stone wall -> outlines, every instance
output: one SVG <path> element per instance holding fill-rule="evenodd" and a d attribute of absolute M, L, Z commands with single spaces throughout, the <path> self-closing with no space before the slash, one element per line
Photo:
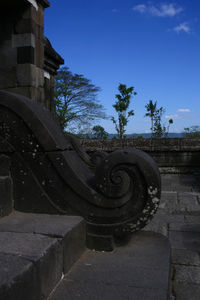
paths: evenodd
<path fill-rule="evenodd" d="M 103 140 L 85 139 L 81 140 L 81 144 L 88 153 L 92 153 L 98 150 L 102 150 L 107 152 L 111 152 L 117 150 L 121 148 L 136 148 L 144 151 L 150 154 L 155 160 L 158 164 L 162 171 L 167 173 L 176 172 L 185 172 L 192 171 L 200 169 L 200 139 L 185 139 L 173 138 L 151 139 L 141 138 L 143 139 L 129 139 L 122 141 L 114 139 L 110 140 Z"/>
<path fill-rule="evenodd" d="M 1 0 L 0 7 L 0 89 L 23 95 L 36 101 L 41 103 L 51 110 L 54 110 L 53 99 L 53 77 L 60 64 L 64 63 L 63 59 L 54 51 L 54 57 L 49 58 L 48 51 L 45 50 L 48 46 L 44 37 L 44 10 L 51 4 L 46 0 L 16 0 L 18 1 Z M 46 61 L 53 61 L 53 67 L 49 68 L 48 69 Z"/>

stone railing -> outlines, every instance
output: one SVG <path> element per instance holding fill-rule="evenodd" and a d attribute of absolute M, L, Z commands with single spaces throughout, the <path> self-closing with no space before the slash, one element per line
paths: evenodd
<path fill-rule="evenodd" d="M 98 150 L 102 150 L 109 153 L 118 149 L 123 148 L 138 149 L 146 152 L 153 157 L 154 160 L 156 161 L 162 172 L 188 172 L 200 169 L 200 139 L 173 138 L 152 139 L 143 138 L 141 139 L 129 139 L 121 141 L 115 139 L 109 140 L 99 140 L 85 139 L 80 141 L 85 150 L 90 154 Z"/>

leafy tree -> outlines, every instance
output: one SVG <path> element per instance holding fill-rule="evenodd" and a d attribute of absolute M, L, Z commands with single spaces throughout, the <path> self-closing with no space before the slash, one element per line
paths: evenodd
<path fill-rule="evenodd" d="M 189 138 L 200 138 L 200 126 L 196 125 L 192 126 L 188 128 L 184 128 L 184 131 L 186 132 L 183 133 L 184 137 Z"/>
<path fill-rule="evenodd" d="M 97 94 L 100 90 L 100 88 L 91 83 L 91 81 L 83 76 L 84 75 L 74 74 L 70 71 L 68 67 L 64 67 L 59 70 L 57 75 L 55 77 L 54 91 L 55 99 L 56 112 L 56 116 L 63 130 L 67 128 L 69 132 L 69 126 L 72 128 L 76 128 L 83 125 L 85 126 L 92 123 L 95 120 L 101 119 L 106 117 L 103 106 L 96 100 Z"/>
<path fill-rule="evenodd" d="M 129 118 L 134 115 L 134 111 L 132 110 L 131 109 L 128 113 L 127 111 L 129 107 L 132 94 L 134 95 L 134 96 L 138 94 L 134 91 L 134 87 L 131 87 L 127 88 L 125 84 L 119 84 L 118 91 L 119 89 L 119 94 L 116 94 L 115 97 L 117 100 L 113 106 L 118 114 L 118 119 L 116 120 L 113 116 L 111 119 L 114 124 L 115 124 L 115 128 L 117 132 L 118 138 L 121 139 L 125 138 L 124 134 L 126 130 L 125 128 L 126 128 L 128 121 Z"/>
<path fill-rule="evenodd" d="M 108 134 L 102 126 L 98 125 L 97 125 L 93 127 L 92 132 L 94 138 L 97 139 L 107 139 L 108 135 Z"/>
<path fill-rule="evenodd" d="M 171 119 L 169 119 L 168 124 L 167 126 L 162 124 L 162 119 L 164 112 L 165 114 L 165 110 L 163 107 L 157 108 L 157 102 L 156 100 L 154 104 L 152 100 L 149 100 L 149 102 L 145 107 L 147 111 L 147 112 L 145 115 L 145 117 L 150 117 L 151 119 L 151 125 L 152 137 L 156 138 L 167 137 L 169 132 L 170 125 L 173 124 L 173 120 Z"/>

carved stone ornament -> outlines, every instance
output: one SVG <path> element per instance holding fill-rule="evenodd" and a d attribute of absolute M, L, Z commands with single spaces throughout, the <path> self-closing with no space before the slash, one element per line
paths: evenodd
<path fill-rule="evenodd" d="M 151 157 L 144 152 L 136 149 L 125 149 L 116 151 L 110 154 L 99 152 L 91 157 L 84 152 L 77 139 L 69 135 L 67 137 L 63 135 L 58 124 L 53 119 L 51 115 L 44 107 L 29 99 L 22 96 L 0 91 L 0 152 L 10 156 L 12 163 L 11 170 L 14 187 L 14 193 L 15 209 L 28 212 L 55 213 L 83 216 L 86 220 L 87 228 L 88 247 L 112 250 L 113 246 L 111 245 L 114 240 L 120 240 L 128 234 L 141 229 L 151 220 L 158 207 L 161 191 L 160 174 L 157 166 Z"/>

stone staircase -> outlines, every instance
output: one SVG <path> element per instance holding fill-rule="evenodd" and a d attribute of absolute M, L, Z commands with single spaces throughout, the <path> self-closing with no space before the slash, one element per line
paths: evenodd
<path fill-rule="evenodd" d="M 68 299 L 95 300 L 128 300 L 141 300 L 152 299 L 167 300 L 170 293 L 170 246 L 167 238 L 156 233 L 146 232 L 140 232 L 134 235 L 126 245 L 118 245 L 114 251 L 110 252 L 86 250 L 85 245 L 85 222 L 81 217 L 24 213 L 14 211 L 13 213 L 0 219 L 0 300 L 64 300 Z"/>
<path fill-rule="evenodd" d="M 47 299 L 49 295 L 62 278 L 69 270 L 77 259 L 85 252 L 85 222 L 81 217 L 71 216 L 29 214 L 14 212 L 9 216 L 0 219 L 0 300 L 40 300 Z"/>

